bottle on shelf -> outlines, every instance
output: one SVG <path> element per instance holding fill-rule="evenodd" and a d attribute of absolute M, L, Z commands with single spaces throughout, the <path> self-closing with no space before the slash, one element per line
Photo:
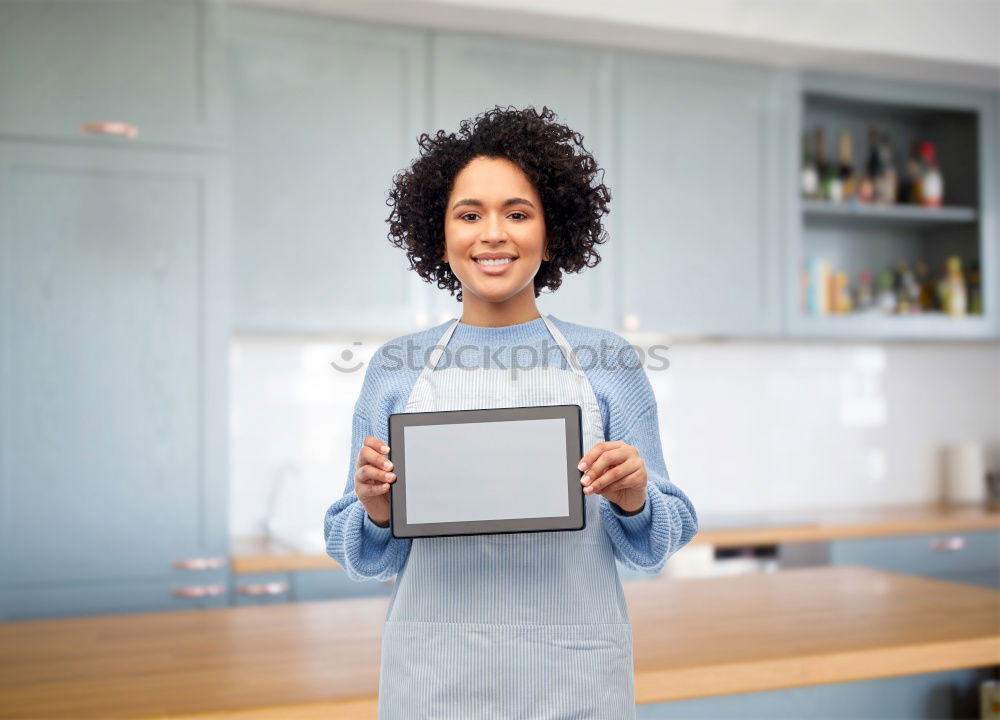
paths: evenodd
<path fill-rule="evenodd" d="M 940 207 L 943 200 L 944 184 L 943 177 L 938 166 L 934 145 L 930 142 L 924 141 L 919 144 L 919 148 L 921 168 L 919 187 L 919 204 L 925 207 Z"/>
<path fill-rule="evenodd" d="M 875 192 L 875 202 L 883 204 L 894 204 L 897 200 L 898 183 L 896 171 L 893 163 L 890 143 L 887 135 L 883 134 L 878 141 L 876 151 L 879 159 L 878 166 L 879 172 L 874 178 Z"/>
<path fill-rule="evenodd" d="M 841 196 L 844 201 L 850 201 L 854 199 L 857 191 L 856 180 L 853 163 L 852 138 L 851 133 L 843 129 L 838 136 L 838 177 L 841 187 Z"/>
<path fill-rule="evenodd" d="M 893 313 L 896 308 L 896 294 L 893 289 L 893 276 L 892 272 L 888 270 L 883 270 L 879 276 L 879 288 L 876 303 L 877 307 L 883 312 L 889 314 Z"/>
<path fill-rule="evenodd" d="M 931 312 L 941 310 L 938 297 L 933 280 L 932 280 L 927 262 L 925 260 L 921 260 L 916 263 L 915 269 L 916 271 L 916 278 L 919 288 L 918 305 L 921 312 Z"/>
<path fill-rule="evenodd" d="M 876 180 L 881 174 L 881 158 L 877 150 L 877 129 L 873 126 L 869 126 L 869 150 L 864 172 L 858 183 L 857 200 L 862 203 L 872 203 L 876 201 L 875 191 Z"/>
<path fill-rule="evenodd" d="M 938 288 L 941 306 L 947 315 L 955 317 L 965 316 L 967 309 L 967 298 L 965 281 L 961 269 L 961 259 L 956 256 L 950 256 L 945 263 L 945 273 L 939 283 Z"/>
<path fill-rule="evenodd" d="M 802 165 L 800 181 L 801 194 L 804 198 L 811 199 L 819 199 L 819 175 L 816 163 L 812 153 L 809 147 L 809 141 L 808 134 L 804 134 L 802 145 Z"/>
<path fill-rule="evenodd" d="M 808 256 L 805 261 L 805 277 L 803 281 L 805 288 L 805 297 L 804 308 L 807 315 L 826 315 L 831 311 L 832 281 L 832 274 L 829 261 L 821 257 L 815 256 Z"/>
<path fill-rule="evenodd" d="M 858 311 L 867 311 L 873 309 L 874 305 L 874 298 L 872 286 L 872 276 L 870 271 L 864 270 L 859 272 L 859 278 L 855 305 Z"/>
<path fill-rule="evenodd" d="M 904 173 L 900 179 L 898 200 L 901 203 L 920 204 L 920 178 L 922 171 L 922 167 L 919 155 L 919 144 L 918 140 L 913 140 L 910 149 Z"/>
<path fill-rule="evenodd" d="M 834 164 L 827 161 L 826 151 L 825 130 L 820 126 L 816 131 L 816 156 L 817 168 L 820 184 L 820 198 L 832 202 L 839 202 L 842 196 L 840 181 Z"/>
<path fill-rule="evenodd" d="M 852 308 L 852 304 L 848 278 L 848 274 L 843 271 L 839 271 L 834 274 L 833 312 L 843 314 L 851 312 Z"/>
<path fill-rule="evenodd" d="M 898 287 L 896 291 L 897 293 L 897 312 L 902 313 L 915 313 L 920 312 L 920 288 L 913 273 L 907 263 L 900 263 L 897 268 Z"/>

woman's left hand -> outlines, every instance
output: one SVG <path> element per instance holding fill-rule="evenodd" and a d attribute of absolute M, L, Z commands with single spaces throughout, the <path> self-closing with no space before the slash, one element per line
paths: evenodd
<path fill-rule="evenodd" d="M 584 486 L 584 494 L 600 494 L 619 506 L 626 512 L 635 512 L 641 509 L 646 500 L 648 478 L 643 460 L 639 455 L 637 448 L 622 441 L 606 441 L 597 443 L 582 459 L 577 468 L 587 472 L 581 478 L 581 482 Z"/>

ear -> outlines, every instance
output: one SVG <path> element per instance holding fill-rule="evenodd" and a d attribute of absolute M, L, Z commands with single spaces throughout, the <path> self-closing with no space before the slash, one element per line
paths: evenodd
<path fill-rule="evenodd" d="M 546 261 L 550 261 L 549 249 L 549 245 L 548 238 L 546 237 L 544 247 L 542 260 Z"/>

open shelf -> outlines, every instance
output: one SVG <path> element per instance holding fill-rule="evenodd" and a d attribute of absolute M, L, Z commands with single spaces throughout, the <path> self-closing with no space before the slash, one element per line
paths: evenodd
<path fill-rule="evenodd" d="M 878 222 L 913 223 L 975 223 L 978 219 L 978 211 L 972 207 L 946 206 L 935 208 L 928 208 L 915 205 L 890 205 L 862 204 L 855 202 L 836 203 L 825 201 L 803 199 L 802 208 L 806 220 L 843 219 Z"/>
<path fill-rule="evenodd" d="M 996 305 L 997 239 L 987 237 L 997 202 L 991 195 L 996 158 L 992 128 L 997 126 L 994 98 L 989 93 L 818 73 L 805 73 L 798 91 L 799 112 L 794 141 L 799 174 L 803 135 L 813 139 L 817 128 L 824 128 L 827 160 L 836 163 L 839 133 L 851 134 L 855 174 L 866 172 L 870 127 L 888 135 L 896 174 L 901 183 L 912 143 L 926 140 L 934 143 L 944 181 L 944 207 L 926 207 L 901 201 L 894 204 L 862 203 L 853 198 L 839 202 L 803 197 L 797 183 L 792 208 L 793 253 L 788 262 L 790 311 L 786 316 L 788 333 L 806 337 L 936 340 L 941 339 L 994 339 L 1000 336 Z M 919 262 L 927 263 L 934 288 L 949 257 L 960 257 L 968 288 L 970 269 L 978 269 L 982 312 L 953 317 L 939 311 L 894 314 L 873 309 L 857 310 L 855 292 L 861 272 L 870 272 L 876 294 L 880 273 L 905 265 L 912 271 Z M 852 312 L 807 312 L 804 304 L 803 268 L 809 268 L 808 281 L 816 288 L 814 277 L 824 278 L 810 261 L 821 260 L 833 272 L 845 272 L 852 291 Z"/>

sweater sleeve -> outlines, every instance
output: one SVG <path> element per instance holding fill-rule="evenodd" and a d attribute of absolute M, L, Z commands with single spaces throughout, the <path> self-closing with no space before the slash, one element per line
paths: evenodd
<path fill-rule="evenodd" d="M 327 554 L 335 559 L 344 569 L 350 579 L 358 581 L 377 579 L 386 581 L 399 573 L 408 556 L 412 539 L 393 537 L 390 528 L 382 528 L 372 522 L 354 489 L 355 464 L 365 437 L 371 435 L 387 441 L 384 421 L 376 430 L 362 409 L 374 404 L 368 402 L 367 394 L 373 391 L 367 376 L 353 417 L 350 462 L 347 482 L 343 496 L 332 504 L 326 512 L 324 524 Z"/>
<path fill-rule="evenodd" d="M 624 431 L 613 433 L 618 437 L 609 437 L 635 446 L 644 462 L 648 476 L 646 502 L 638 514 L 627 516 L 621 508 L 604 497 L 600 496 L 600 510 L 603 524 L 612 542 L 616 558 L 627 567 L 653 574 L 660 572 L 669 556 L 689 542 L 698 530 L 697 515 L 693 504 L 684 492 L 671 482 L 663 459 L 657 417 L 657 406 L 650 386 L 647 391 L 652 400 L 645 410 L 639 413 Z"/>

